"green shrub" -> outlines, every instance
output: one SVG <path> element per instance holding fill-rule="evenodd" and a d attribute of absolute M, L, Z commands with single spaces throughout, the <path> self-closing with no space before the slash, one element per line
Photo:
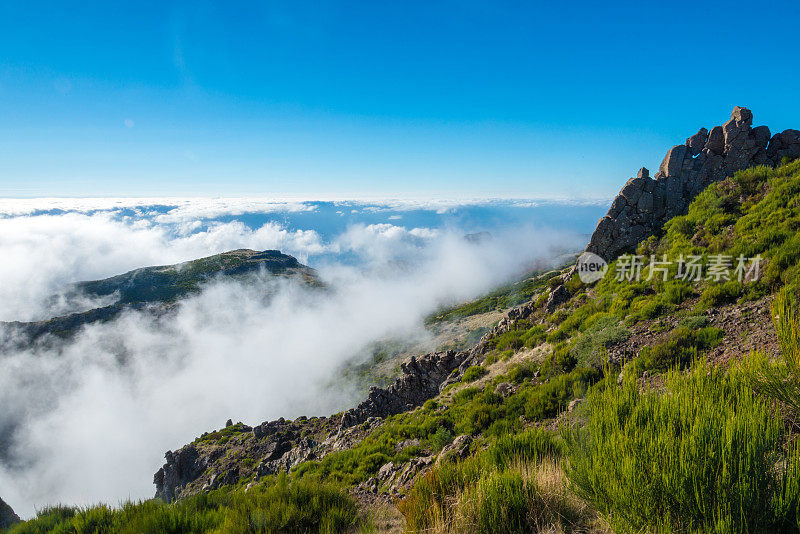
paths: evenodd
<path fill-rule="evenodd" d="M 462 377 L 462 382 L 470 382 L 474 381 L 483 376 L 489 372 L 482 366 L 473 366 L 467 369 Z"/>
<path fill-rule="evenodd" d="M 525 361 L 509 369 L 507 377 L 512 383 L 519 384 L 523 382 L 527 379 L 533 378 L 539 366 L 535 362 L 529 361 Z"/>
<path fill-rule="evenodd" d="M 684 368 L 696 359 L 705 351 L 719 344 L 723 334 L 722 330 L 712 327 L 708 327 L 697 330 L 686 326 L 679 326 L 671 334 L 666 342 L 658 345 L 644 347 L 636 361 L 636 367 L 638 371 L 651 370 L 663 371 L 675 367 Z"/>
<path fill-rule="evenodd" d="M 690 316 L 684 318 L 679 321 L 678 326 L 688 328 L 692 330 L 695 330 L 703 328 L 707 326 L 709 322 L 708 318 L 705 316 Z"/>
<path fill-rule="evenodd" d="M 560 375 L 539 386 L 530 390 L 525 408 L 525 415 L 528 420 L 538 421 L 554 416 L 566 408 L 570 400 L 583 395 L 591 384 L 597 381 L 600 377 L 600 372 L 593 368 L 577 368 L 567 374 Z"/>
<path fill-rule="evenodd" d="M 785 288 L 777 295 L 772 304 L 772 314 L 777 337 L 781 348 L 781 359 L 779 363 L 773 365 L 764 358 L 755 362 L 749 373 L 752 384 L 756 390 L 779 402 L 789 410 L 789 414 L 795 422 L 800 422 L 800 304 L 796 287 Z"/>
<path fill-rule="evenodd" d="M 581 531 L 585 531 L 593 518 L 592 514 L 566 494 L 566 487 L 552 489 L 541 484 L 535 475 L 541 465 L 554 461 L 558 454 L 553 435 L 542 430 L 535 429 L 516 435 L 502 438 L 481 453 L 457 463 L 444 462 L 417 478 L 407 496 L 397 504 L 406 519 L 408 530 L 416 532 L 429 531 L 445 533 L 501 533 Z"/>
<path fill-rule="evenodd" d="M 589 397 L 588 424 L 584 427 L 565 430 L 564 435 L 569 462 L 567 473 L 577 492 L 604 513 L 613 525 L 623 531 L 704 532 L 772 532 L 796 529 L 800 473 L 800 453 L 793 447 L 787 455 L 783 423 L 764 402 L 755 397 L 738 370 L 733 369 L 728 375 L 701 362 L 687 377 L 674 370 L 666 376 L 666 392 L 642 391 L 631 377 L 626 378 L 621 389 L 611 377 Z"/>
<path fill-rule="evenodd" d="M 742 283 L 735 281 L 731 281 L 720 284 L 714 284 L 708 285 L 701 295 L 701 305 L 707 308 L 715 307 L 736 301 L 741 296 L 743 289 Z"/>
<path fill-rule="evenodd" d="M 450 430 L 445 427 L 440 427 L 436 432 L 431 438 L 430 440 L 432 444 L 436 450 L 440 450 L 452 442 L 454 438 L 453 434 Z"/>
<path fill-rule="evenodd" d="M 230 491 L 222 489 L 188 498 L 173 504 L 168 504 L 155 500 L 124 504 L 117 509 L 102 505 L 81 509 L 59 507 L 42 510 L 35 519 L 18 524 L 8 530 L 9 534 L 59 533 L 68 534 L 194 534 L 217 532 L 257 533 L 266 532 L 307 533 L 313 532 L 326 533 L 342 532 L 352 528 L 358 523 L 359 513 L 355 501 L 340 487 L 330 484 L 320 484 L 302 480 L 290 482 L 284 474 L 275 478 L 270 478 L 246 492 L 242 490 Z"/>
<path fill-rule="evenodd" d="M 612 315 L 606 315 L 595 322 L 578 337 L 571 351 L 577 365 L 585 367 L 595 366 L 599 368 L 602 363 L 602 357 L 606 354 L 606 350 L 613 345 L 623 342 L 629 338 L 631 334 L 629 330 L 620 324 L 619 318 Z"/>

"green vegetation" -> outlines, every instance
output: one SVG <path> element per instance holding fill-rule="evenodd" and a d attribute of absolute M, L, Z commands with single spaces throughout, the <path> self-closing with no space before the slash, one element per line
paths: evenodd
<path fill-rule="evenodd" d="M 233 437 L 242 434 L 250 433 L 249 431 L 243 423 L 240 422 L 228 427 L 222 429 L 218 431 L 210 432 L 200 437 L 195 439 L 195 443 L 214 444 L 222 445 L 228 442 Z"/>
<path fill-rule="evenodd" d="M 777 335 L 781 350 L 781 361 L 775 365 L 771 364 L 763 359 L 754 366 L 751 373 L 751 382 L 756 390 L 779 402 L 789 410 L 789 414 L 796 424 L 800 419 L 800 305 L 797 291 L 792 288 L 784 288 L 773 301 L 772 310 Z"/>
<path fill-rule="evenodd" d="M 258 274 L 262 269 L 273 275 L 282 275 L 301 274 L 307 283 L 317 286 L 322 285 L 311 270 L 301 264 L 294 258 L 275 251 L 258 252 L 247 250 L 236 250 L 174 265 L 141 268 L 124 274 L 101 280 L 76 283 L 77 289 L 90 295 L 99 296 L 118 294 L 120 303 L 126 304 L 144 302 L 154 302 L 165 303 L 174 301 L 198 290 L 202 284 L 220 275 L 237 277 L 249 274 Z"/>
<path fill-rule="evenodd" d="M 425 321 L 429 324 L 450 321 L 495 310 L 500 310 L 516 306 L 529 301 L 532 296 L 546 288 L 551 278 L 556 275 L 555 270 L 541 275 L 541 272 L 534 271 L 529 273 L 517 281 L 502 287 L 477 300 L 439 311 L 431 316 Z"/>
<path fill-rule="evenodd" d="M 560 531 L 580 530 L 594 522 L 594 515 L 583 503 L 568 494 L 558 467 L 558 444 L 552 434 L 534 429 L 515 435 L 508 435 L 499 439 L 488 449 L 462 462 L 444 462 L 418 479 L 405 499 L 398 504 L 406 519 L 408 530 L 463 533 L 512 533 L 553 530 Z"/>
<path fill-rule="evenodd" d="M 740 369 L 731 369 L 729 373 L 700 362 L 688 376 L 674 370 L 666 375 L 666 392 L 642 391 L 630 375 L 620 388 L 609 378 L 589 397 L 588 422 L 584 428 L 574 428 L 564 432 L 569 461 L 567 473 L 578 493 L 608 517 L 609 521 L 621 531 L 706 532 L 742 532 L 795 530 L 800 499 L 800 456 L 794 445 L 787 451 L 783 421 L 749 389 Z"/>
<path fill-rule="evenodd" d="M 592 325 L 587 327 L 576 340 L 572 350 L 572 354 L 578 365 L 586 367 L 592 366 L 600 367 L 607 348 L 627 340 L 631 335 L 630 330 L 621 325 L 617 317 L 609 314 L 597 318 Z"/>
<path fill-rule="evenodd" d="M 355 501 L 340 488 L 330 484 L 317 484 L 306 481 L 289 481 L 285 474 L 276 478 L 268 477 L 265 482 L 246 491 L 222 489 L 203 494 L 172 504 L 154 500 L 135 503 L 127 503 L 116 509 L 103 505 L 82 509 L 62 507 L 48 508 L 38 513 L 35 519 L 17 525 L 8 530 L 8 534 L 133 534 L 268 533 L 338 533 L 359 524 L 359 514 Z"/>
<path fill-rule="evenodd" d="M 292 475 L 320 480 L 331 480 L 349 485 L 359 483 L 376 474 L 381 466 L 389 462 L 402 463 L 427 451 L 437 453 L 457 435 L 468 434 L 472 435 L 481 434 L 491 438 L 522 430 L 525 421 L 540 421 L 556 415 L 565 408 L 574 397 L 583 395 L 589 386 L 600 378 L 600 372 L 595 369 L 578 368 L 542 384 L 524 383 L 513 394 L 504 398 L 494 392 L 498 383 L 510 380 L 502 374 L 487 382 L 482 388 L 467 387 L 458 391 L 448 403 L 426 403 L 421 409 L 389 417 L 385 424 L 352 448 L 331 453 L 321 460 L 304 462 L 293 469 Z M 406 439 L 420 439 L 420 448 L 397 450 L 397 444 Z"/>
<path fill-rule="evenodd" d="M 472 382 L 485 375 L 488 371 L 482 366 L 472 366 L 465 371 L 462 377 L 462 382 Z"/>
<path fill-rule="evenodd" d="M 698 330 L 685 326 L 680 326 L 672 331 L 667 341 L 661 344 L 644 347 L 635 361 L 636 368 L 638 372 L 649 370 L 665 371 L 674 367 L 685 368 L 702 355 L 704 351 L 714 347 L 721 341 L 722 333 L 720 329 L 709 327 L 702 328 Z"/>

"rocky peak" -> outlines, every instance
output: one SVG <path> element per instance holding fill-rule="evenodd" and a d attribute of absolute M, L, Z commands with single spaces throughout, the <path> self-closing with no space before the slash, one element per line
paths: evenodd
<path fill-rule="evenodd" d="M 4 529 L 10 527 L 16 523 L 20 522 L 20 519 L 18 515 L 14 513 L 13 509 L 0 498 L 0 529 Z"/>
<path fill-rule="evenodd" d="M 693 199 L 710 184 L 731 176 L 736 172 L 757 165 L 778 165 L 784 157 L 795 158 L 800 157 L 800 130 L 788 130 L 771 136 L 768 126 L 752 127 L 753 115 L 749 109 L 737 106 L 732 111 L 730 120 L 709 130 L 702 128 L 683 143 L 669 149 L 654 177 L 650 178 L 648 168 L 641 168 L 636 177 L 628 181 L 613 202 L 607 214 L 600 220 L 586 250 L 611 261 L 624 252 L 630 251 L 642 240 L 660 230 L 670 218 L 685 213 Z"/>

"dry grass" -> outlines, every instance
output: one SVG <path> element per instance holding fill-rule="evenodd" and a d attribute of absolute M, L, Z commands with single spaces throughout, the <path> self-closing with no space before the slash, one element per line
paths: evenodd
<path fill-rule="evenodd" d="M 476 485 L 465 487 L 446 497 L 444 507 L 435 507 L 431 526 L 422 530 L 410 530 L 407 532 L 424 532 L 434 534 L 478 534 L 497 531 L 501 526 L 505 531 L 538 532 L 553 534 L 581 533 L 604 534 L 613 532 L 589 505 L 569 490 L 568 481 L 558 459 L 549 457 L 535 465 L 518 459 L 501 472 L 487 473 Z M 499 499 L 497 492 L 505 479 L 517 477 L 521 480 L 528 506 L 525 529 L 516 530 L 505 525 L 487 529 L 487 520 L 479 518 L 488 508 L 497 507 L 498 500 L 513 499 L 510 493 L 501 495 Z M 501 481 L 494 478 L 493 474 L 503 474 Z"/>

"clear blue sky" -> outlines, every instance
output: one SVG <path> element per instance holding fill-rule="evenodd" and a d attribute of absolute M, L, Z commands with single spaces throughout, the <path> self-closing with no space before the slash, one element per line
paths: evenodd
<path fill-rule="evenodd" d="M 768 124 L 774 131 L 800 126 L 800 48 L 797 41 L 800 1 L 777 2 L 462 2 L 81 2 L 0 2 L 0 196 L 202 195 L 395 196 L 611 196 L 640 165 L 656 167 L 667 149 L 697 130 L 724 122 L 735 104 L 752 108 L 757 124 Z"/>

